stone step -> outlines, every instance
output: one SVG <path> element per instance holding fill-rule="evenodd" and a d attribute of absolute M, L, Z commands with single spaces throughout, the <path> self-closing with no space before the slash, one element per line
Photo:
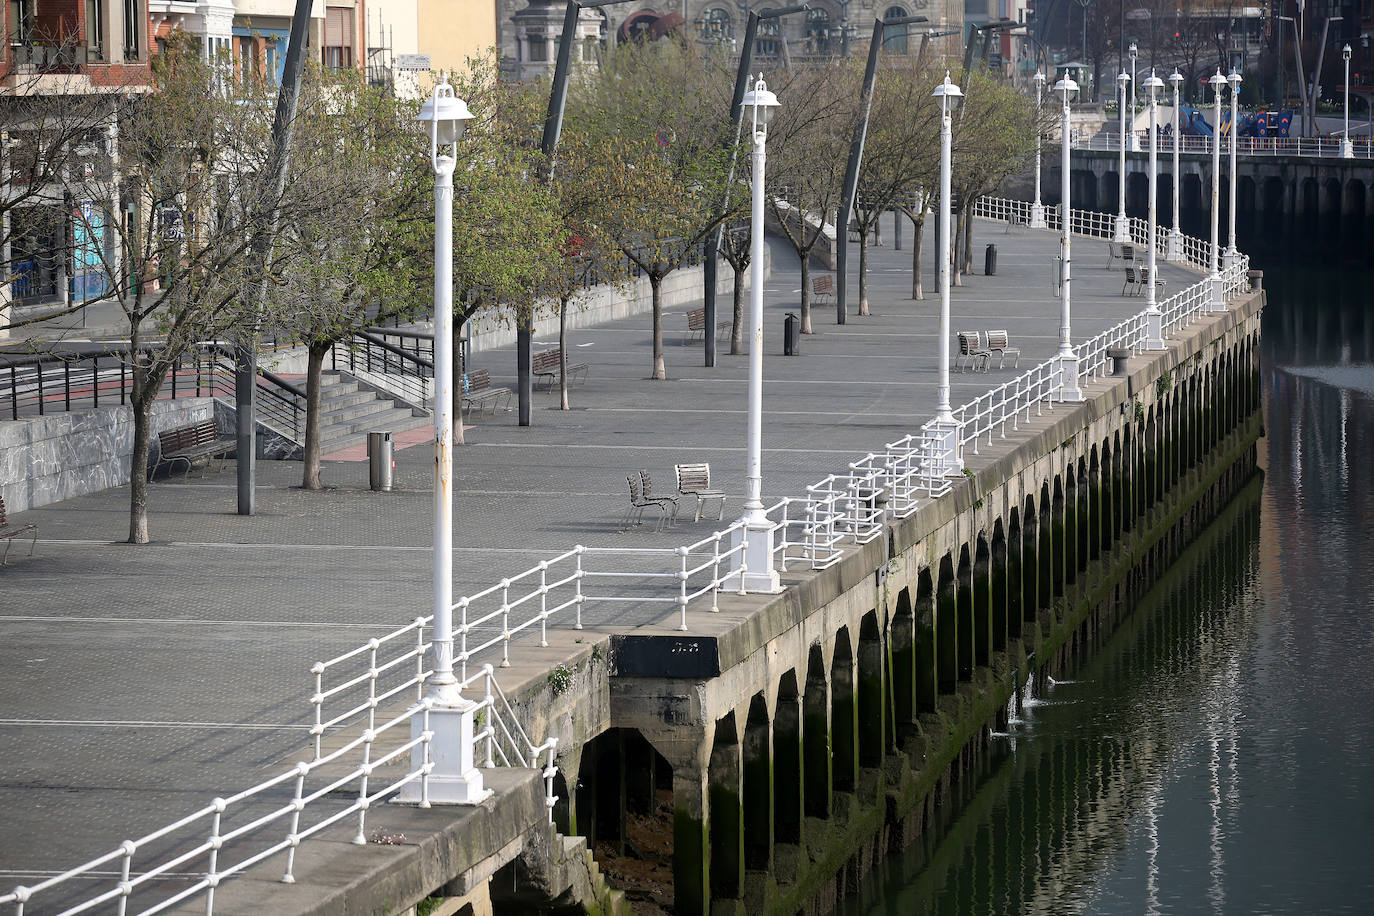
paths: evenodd
<path fill-rule="evenodd" d="M 389 431 L 395 433 L 416 429 L 432 424 L 432 418 L 423 416 L 414 417 L 409 410 L 397 409 L 387 414 L 379 415 L 370 421 L 346 428 L 340 427 L 322 431 L 321 448 L 323 452 L 336 451 L 365 441 L 366 433 L 373 431 Z"/>

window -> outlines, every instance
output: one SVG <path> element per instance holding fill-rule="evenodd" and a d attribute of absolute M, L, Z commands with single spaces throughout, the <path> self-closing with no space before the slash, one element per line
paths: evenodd
<path fill-rule="evenodd" d="M 149 19 L 146 14 L 140 10 L 140 0 L 124 0 L 124 59 L 130 61 L 139 60 L 143 50 L 143 30 L 147 28 Z"/>
<path fill-rule="evenodd" d="M 10 40 L 14 45 L 30 41 L 33 26 L 31 9 L 27 0 L 10 0 L 9 6 Z"/>
<path fill-rule="evenodd" d="M 237 68 L 241 78 L 248 79 L 261 73 L 259 65 L 259 44 L 257 38 L 252 36 L 241 36 L 236 38 L 237 48 Z"/>
<path fill-rule="evenodd" d="M 716 7 L 706 11 L 702 17 L 697 20 L 698 36 L 701 41 L 713 44 L 721 44 L 730 42 L 734 38 L 733 23 L 729 12 L 722 8 Z"/>
<path fill-rule="evenodd" d="M 353 36 L 353 9 L 331 7 L 326 9 L 326 15 L 324 49 L 324 66 L 334 69 L 339 69 L 353 66 L 352 40 Z"/>
<path fill-rule="evenodd" d="M 104 0 L 86 0 L 85 8 L 86 20 L 85 24 L 87 53 L 89 60 L 100 61 L 105 60 L 104 47 L 104 21 L 105 17 Z"/>
<path fill-rule="evenodd" d="M 903 24 L 885 29 L 884 34 L 883 49 L 885 53 L 904 55 L 908 53 L 908 25 Z M 883 16 L 884 20 L 889 21 L 905 17 L 910 14 L 903 8 L 899 6 L 888 7 Z"/>
<path fill-rule="evenodd" d="M 830 12 L 822 8 L 813 8 L 807 11 L 806 26 L 806 40 L 808 53 L 822 55 L 829 55 L 831 48 L 831 40 L 830 33 L 831 17 Z"/>
<path fill-rule="evenodd" d="M 761 57 L 777 57 L 780 53 L 780 40 L 781 32 L 779 19 L 775 18 L 759 22 L 757 30 L 755 53 Z"/>
<path fill-rule="evenodd" d="M 547 47 L 547 40 L 545 35 L 541 33 L 537 33 L 528 35 L 529 53 L 528 60 L 532 62 L 544 62 L 548 60 Z"/>

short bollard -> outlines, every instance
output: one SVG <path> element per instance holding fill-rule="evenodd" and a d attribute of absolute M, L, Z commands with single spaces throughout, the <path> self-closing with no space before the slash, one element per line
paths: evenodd
<path fill-rule="evenodd" d="M 997 250 L 995 244 L 987 244 L 985 251 L 985 260 L 984 275 L 991 276 L 996 274 L 997 258 Z"/>
<path fill-rule="evenodd" d="M 370 488 L 374 491 L 388 491 L 392 490 L 394 466 L 392 432 L 368 432 L 367 437 L 367 452 L 369 464 Z"/>
<path fill-rule="evenodd" d="M 1118 377 L 1124 377 L 1128 375 L 1127 363 L 1130 356 L 1130 350 L 1125 348 L 1109 348 L 1107 351 L 1108 358 L 1112 360 L 1113 376 Z"/>

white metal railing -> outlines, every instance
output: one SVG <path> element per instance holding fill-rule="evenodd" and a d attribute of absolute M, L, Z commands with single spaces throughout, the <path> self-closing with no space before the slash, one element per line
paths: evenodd
<path fill-rule="evenodd" d="M 419 783 L 415 798 L 421 807 L 429 807 L 430 744 L 434 735 L 429 725 L 430 703 L 426 699 L 380 721 L 374 717 L 345 737 L 338 747 L 297 764 L 248 789 L 212 801 L 180 819 L 65 872 L 0 896 L 0 905 L 14 904 L 17 916 L 34 907 L 68 916 L 92 911 L 149 914 L 165 912 L 203 894 L 207 914 L 213 913 L 215 891 L 222 882 L 274 857 L 284 856 L 282 882 L 292 884 L 299 843 L 334 825 L 355 819 L 354 844 L 367 844 L 366 821 L 370 807 L 412 783 Z M 482 727 L 474 736 L 474 748 L 485 748 L 485 763 L 541 768 L 550 820 L 557 799 L 553 793 L 555 737 L 535 746 L 523 731 L 489 664 L 459 683 L 464 691 L 476 687 L 485 691 L 474 712 Z M 80 880 L 79 901 L 67 884 Z"/>
<path fill-rule="evenodd" d="M 212 803 L 163 828 L 68 871 L 0 896 L 20 916 L 29 903 L 52 901 L 61 886 L 80 879 L 80 899 L 59 912 L 73 916 L 106 905 L 125 915 L 132 897 L 175 871 L 193 884 L 163 894 L 138 913 L 158 913 L 203 893 L 211 915 L 215 889 L 223 880 L 276 855 L 287 853 L 284 880 L 291 881 L 297 844 L 331 825 L 357 815 L 356 841 L 364 843 L 367 806 L 416 781 L 422 805 L 428 796 L 429 705 L 424 701 L 433 617 L 421 616 L 387 634 L 312 667 L 312 759 L 251 788 Z M 677 609 L 678 630 L 689 630 L 689 606 L 717 612 L 719 592 L 728 588 L 741 595 L 750 529 L 738 521 L 691 544 L 666 548 L 575 547 L 455 602 L 453 635 L 463 690 L 484 685 L 476 710 L 482 726 L 473 739 L 486 763 L 540 767 L 551 815 L 556 738 L 534 744 L 498 684 L 491 662 L 468 673 L 479 655 L 500 653 L 496 666 L 508 665 L 510 643 L 521 636 L 546 645 L 550 621 L 580 629 L 589 606 L 658 603 Z M 846 544 L 867 542 L 883 535 L 889 522 L 950 491 L 956 466 L 943 434 L 932 423 L 851 463 L 848 473 L 830 475 L 808 489 L 806 497 L 783 499 L 767 509 L 774 562 L 784 571 L 795 562 L 820 570 L 839 561 Z M 958 448 L 977 450 L 1055 403 L 1063 386 L 1050 359 L 955 409 Z M 1078 346 L 1080 376 L 1093 377 L 1105 373 L 1109 348 L 1144 349 L 1146 326 L 1142 312 Z M 1213 307 L 1213 280 L 1205 278 L 1160 303 L 1165 335 Z M 1027 223 L 1029 204 L 982 197 L 974 205 L 974 217 Z M 1071 231 L 1092 238 L 1112 238 L 1115 220 L 1110 214 L 1070 211 Z M 1242 256 L 1220 273 L 1227 299 L 1246 289 L 1249 260 Z M 1211 249 L 1204 241 L 1184 237 L 1187 261 L 1205 270 Z M 379 787 L 370 778 L 388 763 L 399 769 Z M 1045 208 L 1052 229 L 1062 225 L 1059 208 Z M 139 872 L 133 865 L 146 854 L 158 863 Z M 1141 220 L 1131 221 L 1131 238 L 1144 238 Z M 423 746 L 422 765 L 415 767 L 410 754 Z M 330 735 L 345 739 L 333 750 L 324 747 Z M 416 738 L 410 722 L 424 716 Z M 242 857 L 226 862 L 231 845 Z M 119 879 L 108 877 L 109 865 L 117 865 Z"/>
<path fill-rule="evenodd" d="M 1237 137 L 1237 156 L 1262 157 L 1295 156 L 1319 158 L 1338 158 L 1342 156 L 1340 138 L 1315 138 L 1299 137 L 1277 138 Z M 1075 149 L 1120 152 L 1120 134 L 1100 133 L 1090 138 L 1081 139 L 1071 145 Z M 1211 154 L 1212 138 L 1207 136 L 1181 135 L 1180 153 Z M 1374 150 L 1368 137 L 1352 137 L 1352 151 L 1355 159 L 1374 159 Z M 1160 136 L 1158 150 L 1161 155 L 1172 154 L 1174 143 L 1172 136 Z M 1148 150 L 1149 130 L 1137 131 L 1142 150 Z M 1221 141 L 1222 156 L 1229 155 L 1229 136 L 1222 136 Z"/>

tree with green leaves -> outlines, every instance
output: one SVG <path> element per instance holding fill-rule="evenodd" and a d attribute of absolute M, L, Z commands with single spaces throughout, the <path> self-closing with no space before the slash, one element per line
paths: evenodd
<path fill-rule="evenodd" d="M 768 128 L 768 202 L 776 220 L 801 261 L 801 333 L 813 333 L 810 310 L 812 253 L 823 237 L 829 217 L 838 206 L 848 150 L 860 114 L 859 97 L 860 74 L 854 66 L 840 65 L 804 68 L 785 72 L 773 88 L 782 103 Z"/>
<path fill-rule="evenodd" d="M 620 46 L 573 86 L 563 143 L 578 142 L 583 156 L 578 177 L 602 196 L 601 228 L 626 258 L 649 278 L 652 294 L 653 379 L 667 378 L 663 341 L 662 281 L 694 254 L 724 218 L 719 202 L 725 197 L 731 153 L 728 96 L 722 69 L 690 46 L 666 41 Z"/>
<path fill-rule="evenodd" d="M 431 303 L 433 222 L 428 200 L 432 186 L 423 137 L 412 106 L 379 88 L 369 86 L 357 71 L 310 69 L 305 77 L 297 117 L 297 154 L 293 157 L 286 204 L 294 215 L 278 235 L 269 269 L 267 322 L 286 330 L 307 347 L 306 410 L 302 488 L 320 489 L 321 377 L 325 358 L 337 343 L 371 324 L 426 313 Z"/>
<path fill-rule="evenodd" d="M 272 202 L 258 179 L 269 146 L 271 103 L 256 84 L 226 85 L 214 64 L 204 59 L 195 41 L 175 40 L 154 60 L 154 91 L 125 98 L 120 104 L 118 146 L 112 167 L 120 177 L 120 200 L 103 199 L 94 183 L 100 171 L 69 170 L 66 193 L 86 203 L 75 214 L 79 231 L 95 236 L 104 228 L 117 234 L 116 246 L 93 246 L 85 254 L 87 271 L 103 273 L 106 295 L 98 301 L 115 301 L 127 320 L 134 428 L 130 484 L 130 543 L 149 541 L 147 472 L 151 434 L 151 408 L 169 371 L 202 341 L 219 336 L 251 320 L 251 280 L 248 253 L 253 235 L 266 221 Z"/>

